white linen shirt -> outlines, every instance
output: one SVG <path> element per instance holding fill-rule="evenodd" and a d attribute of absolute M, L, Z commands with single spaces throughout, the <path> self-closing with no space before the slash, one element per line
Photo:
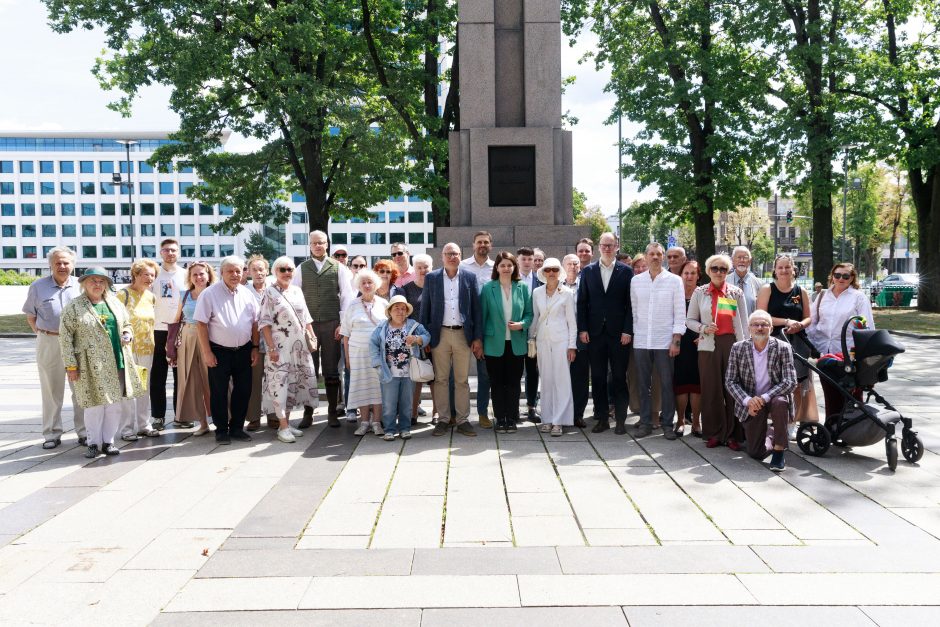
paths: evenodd
<path fill-rule="evenodd" d="M 442 271 L 444 299 L 444 313 L 442 323 L 443 326 L 461 326 L 463 323 L 460 315 L 459 304 L 459 270 L 455 274 L 453 278 L 449 278 L 446 271 Z"/>
<path fill-rule="evenodd" d="M 682 279 L 664 269 L 653 279 L 648 271 L 635 275 L 631 282 L 631 298 L 633 318 L 633 346 L 638 349 L 659 350 L 668 349 L 674 334 L 683 335 L 686 327 L 686 315 L 684 291 Z"/>
<path fill-rule="evenodd" d="M 346 309 L 357 297 L 356 291 L 352 285 L 353 276 L 351 270 L 343 263 L 337 262 L 338 268 L 338 278 L 337 276 L 340 298 L 340 319 L 342 319 L 342 314 Z M 302 273 L 299 268 L 299 264 L 297 264 L 291 284 L 302 288 Z M 312 257 L 310 258 L 314 263 L 318 274 L 322 273 L 326 257 L 322 261 Z"/>
<path fill-rule="evenodd" d="M 871 305 L 865 294 L 850 286 L 836 298 L 831 289 L 825 290 L 822 295 L 811 307 L 811 322 L 807 332 L 810 339 L 820 354 L 841 353 L 842 327 L 849 318 L 858 315 L 865 317 L 869 329 L 875 329 Z M 850 350 L 854 345 L 854 338 L 850 329 L 847 335 L 847 346 Z"/>
<path fill-rule="evenodd" d="M 492 273 L 495 265 L 494 261 L 488 258 L 483 264 L 477 263 L 475 257 L 471 257 L 460 261 L 460 267 L 473 273 L 477 278 L 478 293 L 481 293 L 483 288 L 486 283 L 492 280 Z"/>

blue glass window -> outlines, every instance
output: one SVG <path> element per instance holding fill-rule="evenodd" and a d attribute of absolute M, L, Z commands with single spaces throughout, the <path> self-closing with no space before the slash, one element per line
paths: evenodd
<path fill-rule="evenodd" d="M 142 195 L 152 195 L 154 192 L 154 184 L 151 182 L 139 182 L 139 193 Z"/>
<path fill-rule="evenodd" d="M 153 173 L 153 168 L 150 164 L 145 161 L 139 161 L 138 163 L 139 173 Z"/>
<path fill-rule="evenodd" d="M 111 203 L 101 203 L 101 216 L 115 216 L 115 204 Z"/>
<path fill-rule="evenodd" d="M 21 205 L 21 216 L 28 217 L 33 217 L 36 215 L 35 204 L 31 203 L 25 203 Z"/>
<path fill-rule="evenodd" d="M 212 230 L 212 225 L 203 223 L 198 226 L 200 227 L 199 232 L 200 236 L 211 236 L 215 234 Z"/>
<path fill-rule="evenodd" d="M 4 173 L 4 174 L 8 173 L 12 174 L 14 170 L 13 169 L 13 161 L 0 161 L 0 173 Z"/>
<path fill-rule="evenodd" d="M 0 151 L 37 152 L 116 152 L 125 153 L 126 147 L 113 138 L 59 138 L 51 136 L 26 138 L 20 137 L 0 137 Z M 143 139 L 131 148 L 131 152 L 151 152 L 162 146 L 178 143 L 168 139 Z"/>
<path fill-rule="evenodd" d="M 234 212 L 233 208 L 231 206 L 223 205 L 218 205 L 218 214 L 221 216 L 232 216 Z"/>
<path fill-rule="evenodd" d="M 103 237 L 112 237 L 116 235 L 116 228 L 114 224 L 103 224 L 101 228 L 101 233 Z"/>
<path fill-rule="evenodd" d="M 15 205 L 13 204 L 5 203 L 0 206 L 0 216 L 6 217 L 10 217 L 15 216 Z"/>
<path fill-rule="evenodd" d="M 372 213 L 369 219 L 369 223 L 385 223 L 386 219 L 386 213 L 380 211 Z"/>
<path fill-rule="evenodd" d="M 82 195 L 95 195 L 95 186 L 94 182 L 81 182 L 80 184 L 81 190 Z"/>
<path fill-rule="evenodd" d="M 99 161 L 99 173 L 108 174 L 114 174 L 114 165 L 113 161 Z"/>
<path fill-rule="evenodd" d="M 75 182 L 60 182 L 60 193 L 63 195 L 75 195 Z"/>
<path fill-rule="evenodd" d="M 64 217 L 73 217 L 76 215 L 75 210 L 75 203 L 63 203 L 61 206 L 61 215 Z"/>
<path fill-rule="evenodd" d="M 184 216 L 182 215 L 187 215 L 191 216 L 195 214 L 195 209 L 193 203 L 180 203 L 179 208 L 179 215 Z"/>
<path fill-rule="evenodd" d="M 81 232 L 83 237 L 92 237 L 96 236 L 96 224 L 81 224 Z"/>
<path fill-rule="evenodd" d="M 14 182 L 0 182 L 0 194 L 5 195 L 10 195 L 14 194 Z"/>
<path fill-rule="evenodd" d="M 140 215 L 151 216 L 155 216 L 155 205 L 152 203 L 142 203 L 140 206 Z"/>
<path fill-rule="evenodd" d="M 159 182 L 159 193 L 166 195 L 172 195 L 174 192 L 174 187 L 172 182 Z"/>
<path fill-rule="evenodd" d="M 120 171 L 123 175 L 128 173 L 128 166 L 130 166 L 130 172 L 133 173 L 134 171 L 134 164 L 132 160 L 131 162 L 125 161 L 120 161 L 119 163 L 120 167 Z"/>
<path fill-rule="evenodd" d="M 2 257 L 5 259 L 14 259 L 17 257 L 16 252 L 16 246 L 2 246 Z"/>
<path fill-rule="evenodd" d="M 55 205 L 52 203 L 42 203 L 40 206 L 40 212 L 42 216 L 46 217 L 50 217 L 55 216 Z"/>
<path fill-rule="evenodd" d="M 117 251 L 116 246 L 112 245 L 106 245 L 102 247 L 102 258 L 117 258 Z"/>
<path fill-rule="evenodd" d="M 195 236 L 195 225 L 191 223 L 187 224 L 180 224 L 180 236 L 183 237 L 191 236 Z"/>
<path fill-rule="evenodd" d="M 115 187 L 112 183 L 106 182 L 100 182 L 100 190 L 101 194 L 108 195 L 115 193 Z"/>
<path fill-rule="evenodd" d="M 161 173 L 173 173 L 173 167 L 172 163 L 160 163 L 157 170 Z"/>
<path fill-rule="evenodd" d="M 22 251 L 23 249 L 23 257 L 26 259 L 33 259 L 37 258 L 37 250 L 36 246 L 23 246 Z"/>
<path fill-rule="evenodd" d="M 389 202 L 404 202 L 404 198 L 403 194 L 398 196 L 393 196 L 389 197 Z"/>
<path fill-rule="evenodd" d="M 141 248 L 141 253 L 144 258 L 156 258 L 156 249 L 155 245 L 142 245 Z"/>
<path fill-rule="evenodd" d="M 182 195 L 187 195 L 188 191 L 194 184 L 190 182 L 179 182 L 179 193 Z"/>
<path fill-rule="evenodd" d="M 367 243 L 366 242 L 366 233 L 351 233 L 351 245 L 363 244 Z"/>
<path fill-rule="evenodd" d="M 309 237 L 307 233 L 292 233 L 292 245 L 307 245 L 309 241 Z"/>
<path fill-rule="evenodd" d="M 291 217 L 291 222 L 294 224 L 306 224 L 308 221 L 308 217 L 307 213 L 303 212 L 292 212 Z"/>
<path fill-rule="evenodd" d="M 405 223 L 405 212 L 401 211 L 388 212 L 388 223 Z"/>
<path fill-rule="evenodd" d="M 55 182 L 40 182 L 40 193 L 43 195 L 55 195 Z"/>
<path fill-rule="evenodd" d="M 98 254 L 97 253 L 97 246 L 91 246 L 85 245 L 87 246 L 82 246 L 82 257 L 86 259 L 90 259 L 97 258 Z"/>
<path fill-rule="evenodd" d="M 204 216 L 210 216 L 214 215 L 214 206 L 205 204 L 199 204 L 199 215 Z"/>
<path fill-rule="evenodd" d="M 35 194 L 35 183 L 31 182 L 20 182 L 20 191 L 21 195 L 31 195 Z"/>
<path fill-rule="evenodd" d="M 74 161 L 59 161 L 59 169 L 60 173 L 71 174 L 75 172 L 74 167 Z"/>
<path fill-rule="evenodd" d="M 19 169 L 20 173 L 25 174 L 29 174 L 34 173 L 34 161 L 19 161 Z"/>
<path fill-rule="evenodd" d="M 300 193 L 295 192 L 291 194 L 291 198 L 292 202 L 295 202 L 304 203 L 306 200 L 304 195 Z"/>
<path fill-rule="evenodd" d="M 81 216 L 96 216 L 96 206 L 93 204 L 87 204 L 83 203 L 81 206 Z"/>
<path fill-rule="evenodd" d="M 73 224 L 63 224 L 62 227 L 62 234 L 61 232 L 62 237 L 76 237 L 76 226 Z"/>
<path fill-rule="evenodd" d="M 370 233 L 370 244 L 386 244 L 386 233 Z"/>
<path fill-rule="evenodd" d="M 212 245 L 201 245 L 199 248 L 200 252 L 200 256 L 204 258 L 211 258 L 215 257 L 215 247 Z"/>
<path fill-rule="evenodd" d="M 423 202 L 423 200 L 420 196 L 412 195 L 408 195 L 407 198 L 408 202 Z"/>
<path fill-rule="evenodd" d="M 160 203 L 160 215 L 165 216 L 170 216 L 175 215 L 175 205 L 172 203 Z"/>
<path fill-rule="evenodd" d="M 36 238 L 36 225 L 21 225 L 21 236 L 24 238 Z"/>
<path fill-rule="evenodd" d="M 56 235 L 56 225 L 52 224 L 44 224 L 41 228 L 42 237 L 50 237 L 54 238 Z"/>
<path fill-rule="evenodd" d="M 141 228 L 141 236 L 155 236 L 155 224 L 142 224 L 140 228 Z"/>
<path fill-rule="evenodd" d="M 79 164 L 80 169 L 80 173 L 87 173 L 89 174 L 94 173 L 94 161 L 80 161 Z"/>
<path fill-rule="evenodd" d="M 234 245 L 230 244 L 220 244 L 219 249 L 220 258 L 221 257 L 229 256 L 234 254 Z"/>
<path fill-rule="evenodd" d="M 189 165 L 178 165 L 178 169 L 177 167 L 178 172 L 183 173 L 193 173 L 193 167 Z"/>
<path fill-rule="evenodd" d="M 2 225 L 2 231 L 0 233 L 3 236 L 1 237 L 10 238 L 16 237 L 16 229 L 15 225 Z"/>
<path fill-rule="evenodd" d="M 122 237 L 130 237 L 132 233 L 131 225 L 127 224 L 122 224 L 121 227 L 121 233 Z"/>
<path fill-rule="evenodd" d="M 39 163 L 40 173 L 54 173 L 54 161 L 40 161 Z"/>
<path fill-rule="evenodd" d="M 175 224 L 169 223 L 164 223 L 160 225 L 160 233 L 161 237 L 173 237 L 176 235 L 176 231 Z"/>

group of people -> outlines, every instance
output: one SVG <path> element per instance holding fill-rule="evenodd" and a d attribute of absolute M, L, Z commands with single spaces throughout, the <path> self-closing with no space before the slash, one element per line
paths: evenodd
<path fill-rule="evenodd" d="M 614 427 L 616 434 L 626 434 L 630 407 L 640 415 L 631 435 L 642 439 L 658 428 L 669 441 L 685 435 L 686 426 L 709 447 L 723 446 L 769 462 L 774 471 L 785 468 L 784 452 L 798 422 L 819 420 L 811 372 L 793 353 L 803 356 L 840 352 L 842 323 L 856 315 L 873 318 L 852 264 L 840 263 L 831 270 L 829 288 L 812 297 L 797 284 L 793 259 L 782 254 L 774 261 L 773 280 L 766 284 L 751 272 L 751 255 L 743 246 L 700 263 L 686 258 L 684 249 L 652 243 L 636 257 L 621 256 L 615 235 L 604 232 L 597 244 L 584 238 L 561 260 L 527 247 L 492 254 L 492 235 L 482 230 L 473 237 L 473 255 L 463 260 L 457 243 L 444 244 L 438 270 L 429 255 L 410 256 L 405 244 L 392 244 L 391 258 L 369 265 L 339 245 L 330 254 L 327 234 L 313 231 L 308 260 L 225 257 L 217 270 L 203 260 L 178 268 L 179 243 L 169 238 L 160 244 L 161 265 L 144 258 L 130 266 L 131 283 L 117 292 L 104 269 L 92 268 L 74 278 L 75 253 L 63 246 L 49 252 L 51 275 L 33 283 L 23 309 L 37 334 L 37 359 L 42 390 L 44 448 L 56 448 L 62 439 L 61 410 L 66 379 L 72 389 L 76 431 L 88 457 L 119 454 L 114 438 L 158 437 L 166 425 L 167 377 L 172 371 L 175 426 L 205 435 L 213 423 L 216 442 L 247 441 L 265 418 L 281 442 L 292 443 L 312 425 L 321 374 L 326 392 L 328 425 L 339 428 L 341 418 L 358 423 L 355 434 L 408 439 L 419 415 L 422 382 L 431 385 L 433 435 L 477 435 L 471 419 L 470 374 L 475 368 L 477 427 L 513 433 L 521 419 L 532 421 L 550 436 L 562 436 L 566 427 L 584 428 L 588 394 L 593 398 L 595 434 Z M 822 382 L 828 416 L 841 411 L 842 395 Z M 292 409 L 304 410 L 296 426 L 289 421 Z M 526 412 L 519 408 L 524 380 Z"/>

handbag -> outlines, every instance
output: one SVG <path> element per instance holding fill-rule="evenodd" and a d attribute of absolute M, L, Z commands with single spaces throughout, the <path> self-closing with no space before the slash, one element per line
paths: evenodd
<path fill-rule="evenodd" d="M 314 333 L 309 329 L 305 328 L 304 333 L 304 337 L 306 346 L 309 352 L 313 353 L 318 351 L 318 345 L 316 337 Z"/>
<path fill-rule="evenodd" d="M 416 354 L 414 346 L 409 361 L 409 372 L 411 380 L 415 382 L 422 383 L 429 382 L 434 380 L 434 372 L 432 362 L 428 359 L 421 358 L 419 353 Z M 410 335 L 418 325 L 416 322 L 411 328 L 408 333 Z"/>
<path fill-rule="evenodd" d="M 181 344 L 181 330 L 183 323 L 180 319 L 175 322 L 167 324 L 167 337 L 165 345 L 165 352 L 169 361 L 174 361 L 177 359 L 178 349 Z M 181 307 L 185 306 L 186 300 L 191 293 L 188 289 L 183 296 Z M 180 317 L 183 316 L 181 312 Z"/>
<path fill-rule="evenodd" d="M 317 352 L 318 348 L 318 343 L 315 335 L 311 330 L 306 328 L 301 322 L 292 304 L 279 292 L 275 286 L 268 286 L 268 291 L 273 290 L 277 297 L 283 299 L 286 303 L 286 309 L 290 312 L 298 326 L 303 329 L 303 336 L 306 348 L 312 353 Z"/>

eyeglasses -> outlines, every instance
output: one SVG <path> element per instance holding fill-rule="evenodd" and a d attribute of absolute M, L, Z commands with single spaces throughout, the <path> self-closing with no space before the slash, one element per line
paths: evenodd
<path fill-rule="evenodd" d="M 343 253 L 337 252 L 338 253 L 334 253 L 333 257 L 336 258 L 347 258 L 347 253 Z"/>
<path fill-rule="evenodd" d="M 836 279 L 846 280 L 850 280 L 853 278 L 852 277 L 851 273 L 839 273 L 837 272 L 832 274 L 833 278 Z"/>
<path fill-rule="evenodd" d="M 391 255 L 394 259 L 394 257 L 404 256 L 405 254 L 405 252 L 399 251 L 395 251 L 397 252 L 392 252 Z"/>
<path fill-rule="evenodd" d="M 451 257 L 451 258 L 460 256 L 460 252 L 446 252 L 442 254 L 446 257 Z"/>
<path fill-rule="evenodd" d="M 317 241 L 313 240 L 309 243 L 313 246 L 327 246 L 328 242 L 324 240 L 322 241 Z"/>
<path fill-rule="evenodd" d="M 608 249 L 617 247 L 616 243 L 611 243 L 607 244 L 601 243 L 600 246 L 602 248 L 606 248 Z"/>
<path fill-rule="evenodd" d="M 178 249 L 170 247 L 164 247 L 166 248 L 161 248 L 161 252 L 164 253 L 173 253 L 178 254 Z"/>
<path fill-rule="evenodd" d="M 769 327 L 773 326 L 769 323 L 765 322 L 753 322 L 748 325 L 753 328 L 760 328 Z"/>
<path fill-rule="evenodd" d="M 352 264 L 352 268 L 357 269 L 361 269 L 366 267 L 366 264 L 354 264 L 356 263 Z"/>
<path fill-rule="evenodd" d="M 290 273 L 294 272 L 295 268 L 293 267 L 283 267 L 283 266 L 278 268 L 278 271 L 282 273 Z"/>
<path fill-rule="evenodd" d="M 553 267 L 543 267 L 542 270 L 543 273 L 557 273 L 559 272 L 559 268 Z"/>
<path fill-rule="evenodd" d="M 721 266 L 711 266 L 709 269 L 711 272 L 719 274 L 727 274 L 729 271 L 729 269 L 725 267 Z"/>

